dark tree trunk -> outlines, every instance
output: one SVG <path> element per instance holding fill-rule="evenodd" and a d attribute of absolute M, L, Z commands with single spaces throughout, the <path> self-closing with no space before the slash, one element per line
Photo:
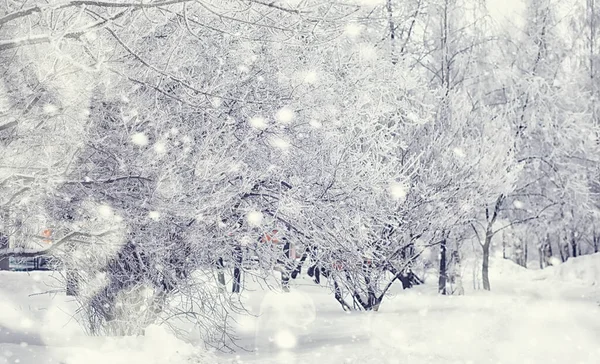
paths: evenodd
<path fill-rule="evenodd" d="M 489 261 L 490 245 L 492 237 L 492 234 L 487 234 L 485 242 L 483 246 L 483 253 L 482 270 L 482 274 L 483 286 L 484 290 L 491 290 L 489 278 Z"/>
<path fill-rule="evenodd" d="M 7 235 L 3 233 L 0 233 L 0 249 L 5 249 L 9 248 L 9 239 Z M 7 258 L 0 259 L 0 271 L 3 270 L 7 270 L 11 269 L 9 264 L 10 258 L 6 257 Z"/>
<path fill-rule="evenodd" d="M 219 258 L 217 261 L 217 271 L 218 281 L 220 285 L 224 288 L 226 285 L 225 277 L 224 272 L 224 263 L 222 258 Z"/>
<path fill-rule="evenodd" d="M 522 266 L 525 268 L 527 268 L 528 254 L 528 241 L 529 240 L 525 239 L 522 244 L 523 246 L 523 250 L 524 254 L 523 257 Z"/>
<path fill-rule="evenodd" d="M 507 244 L 506 243 L 506 238 L 504 232 L 502 234 L 502 239 L 503 255 L 503 259 L 507 259 L 506 248 Z"/>
<path fill-rule="evenodd" d="M 235 261 L 234 270 L 234 277 L 232 289 L 232 293 L 240 293 L 241 287 L 241 270 L 243 259 L 242 249 L 239 245 L 234 248 L 234 263 Z"/>
<path fill-rule="evenodd" d="M 446 244 L 446 239 L 443 239 L 440 246 L 440 263 L 439 272 L 438 291 L 440 294 L 445 295 L 447 294 L 446 290 L 447 280 L 447 275 L 446 252 L 447 249 Z"/>
<path fill-rule="evenodd" d="M 571 243 L 572 253 L 572 257 L 576 257 L 577 255 L 577 242 L 576 240 L 574 231 L 571 231 Z"/>

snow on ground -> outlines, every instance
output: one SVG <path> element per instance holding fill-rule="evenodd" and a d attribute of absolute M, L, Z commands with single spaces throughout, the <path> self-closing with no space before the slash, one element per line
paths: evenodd
<path fill-rule="evenodd" d="M 599 287 L 597 283 L 600 255 L 572 259 L 563 265 L 542 270 L 527 270 L 505 260 L 493 259 L 490 266 L 492 292 L 475 291 L 467 273 L 464 278 L 465 296 L 442 297 L 435 294 L 435 283 L 404 291 L 398 286 L 393 296 L 384 301 L 378 313 L 344 313 L 329 289 L 316 285 L 306 276 L 293 282 L 292 293 L 267 292 L 250 281 L 250 288 L 242 293 L 242 301 L 252 315 L 237 316 L 237 333 L 240 338 L 239 345 L 248 350 L 212 357 L 198 348 L 177 339 L 160 327 L 149 328 L 145 337 L 105 338 L 86 338 L 71 317 L 75 305 L 64 295 L 35 294 L 54 288 L 47 285 L 52 279 L 49 273 L 22 273 L 0 272 L 0 363 L 57 363 L 70 364 L 99 363 L 231 363 L 292 364 L 316 361 L 327 364 L 348 363 L 411 363 L 418 364 L 441 363 L 598 363 L 600 356 L 600 326 Z M 471 268 L 465 262 L 465 274 Z"/>
<path fill-rule="evenodd" d="M 163 328 L 154 326 L 147 329 L 145 337 L 113 337 L 103 338 L 86 336 L 79 325 L 73 318 L 76 306 L 71 297 L 66 297 L 64 293 L 56 293 L 58 286 L 57 273 L 49 272 L 0 272 L 0 364 L 10 363 L 23 364 L 143 364 L 188 363 L 188 358 L 196 359 L 204 355 L 209 357 L 192 346 L 177 339 Z M 199 360 L 190 361 L 196 363 L 214 363 L 214 360 Z"/>

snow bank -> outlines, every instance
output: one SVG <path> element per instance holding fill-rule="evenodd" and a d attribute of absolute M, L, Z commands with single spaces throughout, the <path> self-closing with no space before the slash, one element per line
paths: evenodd
<path fill-rule="evenodd" d="M 553 277 L 562 281 L 587 285 L 600 285 L 600 253 L 590 255 L 586 255 L 568 259 L 566 262 L 552 267 L 546 268 L 553 276 Z"/>
<path fill-rule="evenodd" d="M 64 364 L 152 364 L 175 363 L 214 363 L 214 360 L 208 360 L 208 355 L 203 355 L 197 348 L 178 339 L 164 328 L 157 326 L 151 326 L 146 329 L 146 336 L 130 337 L 91 338 L 81 347 L 58 348 L 56 352 Z"/>
<path fill-rule="evenodd" d="M 87 337 L 74 318 L 77 307 L 73 299 L 62 292 L 56 272 L 0 272 L 0 363 L 43 364 L 49 363 L 76 364 L 154 364 L 177 363 L 213 364 L 218 362 L 215 356 L 205 351 L 202 347 L 194 346 L 178 339 L 166 328 L 152 325 L 146 329 L 145 336 L 115 337 Z"/>

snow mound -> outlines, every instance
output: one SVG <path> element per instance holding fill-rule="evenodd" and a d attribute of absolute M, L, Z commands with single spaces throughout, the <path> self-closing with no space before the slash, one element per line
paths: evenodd
<path fill-rule="evenodd" d="M 555 278 L 563 281 L 583 284 L 586 285 L 600 285 L 600 253 L 596 253 L 591 255 L 586 255 L 568 259 L 567 261 L 561 264 L 547 269 L 551 270 Z"/>
<path fill-rule="evenodd" d="M 139 364 L 186 363 L 214 363 L 214 360 L 208 360 L 205 353 L 201 353 L 193 346 L 178 339 L 165 328 L 158 326 L 149 326 L 145 332 L 145 336 L 131 337 L 118 337 L 102 338 L 96 341 L 92 339 L 82 347 L 69 347 L 63 361 L 66 364 L 104 364 L 108 363 L 121 364 Z"/>

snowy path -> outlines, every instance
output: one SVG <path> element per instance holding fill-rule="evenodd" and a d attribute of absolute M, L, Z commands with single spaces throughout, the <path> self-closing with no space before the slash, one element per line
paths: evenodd
<path fill-rule="evenodd" d="M 235 358 L 224 356 L 228 363 L 304 363 L 315 361 L 326 363 L 412 363 L 416 364 L 453 363 L 582 363 L 597 364 L 600 360 L 600 308 L 597 302 L 600 295 L 598 287 L 564 283 L 547 276 L 549 272 L 530 271 L 509 265 L 510 270 L 500 266 L 492 276 L 493 292 L 470 292 L 465 296 L 443 297 L 435 295 L 435 287 L 424 287 L 402 292 L 383 303 L 380 313 L 343 313 L 328 290 L 313 286 L 305 279 L 295 290 L 291 299 L 285 295 L 265 297 L 255 293 L 248 301 L 256 314 L 261 298 L 274 304 L 279 300 L 278 309 L 266 312 L 255 322 L 246 320 L 241 328 L 244 343 L 251 345 L 256 341 L 258 350 L 253 353 L 238 353 Z M 297 330 L 294 338 L 284 332 L 292 331 L 283 317 L 296 315 L 299 311 L 297 301 L 311 300 L 316 310 L 315 320 L 304 329 Z M 271 336 L 274 342 L 265 344 L 264 336 Z M 279 323 L 269 327 L 263 327 L 268 322 Z"/>

